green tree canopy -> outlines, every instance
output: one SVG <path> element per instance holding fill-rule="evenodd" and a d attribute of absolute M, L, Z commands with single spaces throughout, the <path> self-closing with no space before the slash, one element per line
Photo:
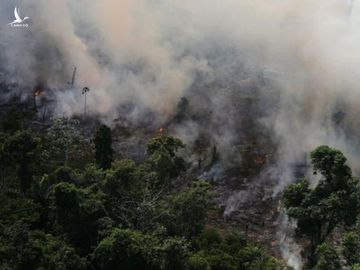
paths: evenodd
<path fill-rule="evenodd" d="M 33 231 L 25 224 L 19 221 L 3 229 L 0 234 L 0 268 L 3 269 L 30 270 L 49 269 L 60 270 L 83 270 L 88 269 L 86 260 L 77 255 L 75 249 L 69 246 L 63 241 L 56 238 L 52 235 L 39 230 Z"/>
<path fill-rule="evenodd" d="M 80 122 L 74 119 L 62 118 L 56 118 L 48 130 L 45 137 L 45 141 L 42 154 L 42 158 L 44 165 L 53 169 L 57 168 L 58 166 L 67 165 L 75 166 L 81 168 L 86 164 L 86 162 L 92 161 L 93 151 L 93 146 L 88 138 L 86 138 L 81 134 L 77 128 Z"/>
<path fill-rule="evenodd" d="M 167 226 L 170 234 L 184 236 L 190 238 L 199 234 L 202 230 L 206 222 L 207 210 L 209 206 L 211 193 L 210 194 L 211 188 L 210 184 L 203 180 L 199 180 L 194 182 L 190 188 L 186 189 L 178 194 L 171 198 L 170 205 L 170 210 L 169 217 L 167 221 Z"/>
<path fill-rule="evenodd" d="M 185 160 L 177 153 L 180 149 L 184 148 L 184 144 L 178 139 L 170 136 L 161 135 L 150 140 L 147 146 L 148 162 L 152 170 L 156 172 L 158 176 L 158 180 L 160 184 L 167 184 L 173 178 L 178 176 L 181 172 L 185 170 Z"/>
<path fill-rule="evenodd" d="M 111 129 L 107 126 L 103 124 L 98 127 L 94 138 L 95 150 L 95 158 L 97 163 L 101 168 L 105 169 L 109 169 L 113 160 L 113 156 L 112 141 Z"/>
<path fill-rule="evenodd" d="M 317 262 L 314 268 L 314 270 L 337 270 L 341 269 L 341 265 L 340 258 L 337 251 L 331 244 L 323 243 L 317 247 L 316 254 L 317 258 Z"/>
<path fill-rule="evenodd" d="M 20 185 L 20 190 L 24 193 L 28 190 L 31 184 L 33 176 L 33 172 L 31 170 L 31 164 L 34 164 L 38 152 L 37 151 L 39 143 L 39 139 L 33 136 L 30 132 L 26 131 L 19 131 L 13 135 L 8 137 L 5 141 L 2 146 L 2 152 L 3 158 L 6 162 L 7 166 L 14 167 L 16 168 L 17 175 Z"/>
<path fill-rule="evenodd" d="M 353 231 L 351 232 L 345 233 L 343 237 L 343 253 L 344 257 L 346 260 L 348 265 L 351 265 L 360 263 L 360 237 L 358 233 Z"/>
<path fill-rule="evenodd" d="M 98 227 L 100 223 L 98 221 L 106 215 L 105 208 L 103 204 L 103 194 L 100 192 L 96 192 L 88 188 L 83 189 L 77 188 L 74 184 L 62 182 L 54 186 L 53 193 L 54 191 L 53 197 L 50 195 L 50 201 L 51 209 L 54 209 L 54 213 L 56 216 L 56 220 L 54 222 L 54 227 L 60 225 L 62 231 L 68 234 L 71 241 L 82 253 L 88 252 L 92 245 L 96 244 Z"/>
<path fill-rule="evenodd" d="M 99 269 L 103 270 L 131 269 L 146 270 L 157 269 L 161 269 L 160 247 L 157 239 L 151 236 L 142 234 L 142 233 L 125 229 L 116 228 L 107 238 L 103 239 L 95 250 L 95 260 Z"/>
<path fill-rule="evenodd" d="M 351 170 L 346 163 L 346 157 L 339 151 L 326 146 L 320 146 L 311 153 L 311 161 L 314 168 L 314 173 L 320 173 L 322 177 L 316 187 L 312 189 L 309 186 L 309 182 L 305 179 L 291 185 L 284 190 L 284 204 L 287 210 L 289 216 L 297 220 L 297 231 L 299 236 L 307 236 L 311 241 L 311 257 L 313 256 L 317 245 L 322 243 L 337 225 L 342 224 L 350 225 L 354 223 L 359 212 L 360 200 L 359 193 L 358 180 L 352 176 Z"/>

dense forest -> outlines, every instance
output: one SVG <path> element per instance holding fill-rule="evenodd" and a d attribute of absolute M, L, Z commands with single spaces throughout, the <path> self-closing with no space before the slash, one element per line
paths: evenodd
<path fill-rule="evenodd" d="M 157 269 L 222 270 L 242 269 L 247 270 L 266 270 L 291 269 L 240 231 L 223 229 L 208 221 L 212 211 L 221 211 L 214 206 L 212 183 L 201 179 L 191 179 L 188 165 L 181 152 L 187 147 L 177 138 L 160 133 L 154 135 L 147 143 L 146 160 L 140 164 L 128 158 L 116 159 L 112 144 L 112 129 L 99 122 L 90 136 L 85 136 L 81 128 L 83 118 L 55 118 L 46 126 L 33 126 L 34 111 L 10 108 L 1 121 L 0 146 L 1 160 L 0 269 Z M 296 221 L 296 239 L 303 247 L 304 268 L 317 270 L 360 269 L 360 224 L 357 220 L 360 206 L 360 192 L 358 179 L 354 177 L 345 157 L 340 151 L 326 146 L 320 146 L 311 153 L 311 161 L 314 174 L 319 176 L 317 186 L 311 185 L 308 179 L 302 178 L 284 190 L 282 201 L 289 217 Z"/>
<path fill-rule="evenodd" d="M 359 116 L 360 38 L 360 0 L 195 0 L 117 0 L 37 1 L 2 0 L 0 13 L 0 270 L 232 270 L 360 270 L 360 120 Z"/>
<path fill-rule="evenodd" d="M 13 108 L 8 110 L 1 122 L 1 160 L 0 269 L 169 269 L 210 270 L 233 269 L 266 270 L 289 269 L 282 261 L 273 257 L 263 248 L 237 231 L 219 229 L 208 221 L 209 214 L 215 209 L 212 196 L 212 184 L 205 180 L 189 178 L 187 171 L 189 167 L 182 155 L 182 151 L 186 146 L 178 138 L 156 133 L 147 143 L 146 160 L 139 164 L 129 159 L 115 159 L 112 144 L 112 131 L 108 126 L 99 123 L 90 137 L 85 137 L 80 128 L 82 119 L 56 118 L 47 126 L 39 128 L 30 125 L 34 112 Z M 321 176 L 315 188 L 304 178 L 286 188 L 283 194 L 283 203 L 289 216 L 297 222 L 296 233 L 297 240 L 305 247 L 303 254 L 306 269 L 327 270 L 346 268 L 353 270 L 360 269 L 360 224 L 357 220 L 360 204 L 360 191 L 358 182 L 347 165 L 345 156 L 339 151 L 326 146 L 320 146 L 311 153 L 311 161 L 315 173 Z"/>
<path fill-rule="evenodd" d="M 34 127 L 29 124 L 34 112 L 11 108 L 1 121 L 0 146 L 1 151 L 0 238 L 0 269 L 8 270 L 57 269 L 173 269 L 212 270 L 231 269 L 288 269 L 282 262 L 269 255 L 264 249 L 238 232 L 221 230 L 207 223 L 210 210 L 214 209 L 212 198 L 212 185 L 202 179 L 187 179 L 188 164 L 182 157 L 181 150 L 186 147 L 179 139 L 162 134 L 155 134 L 147 144 L 146 160 L 140 164 L 125 158 L 116 161 L 112 147 L 112 130 L 107 126 L 100 123 L 92 135 L 85 137 L 80 130 L 81 119 L 58 118 L 53 120 L 49 126 Z M 293 203 L 289 198 L 289 206 Z"/>

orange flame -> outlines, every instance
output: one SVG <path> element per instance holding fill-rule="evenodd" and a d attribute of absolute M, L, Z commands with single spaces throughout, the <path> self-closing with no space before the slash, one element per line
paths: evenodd
<path fill-rule="evenodd" d="M 45 91 L 38 90 L 34 92 L 34 96 L 37 97 L 37 96 L 41 96 L 45 95 Z"/>
<path fill-rule="evenodd" d="M 267 160 L 267 156 L 265 155 L 257 155 L 259 156 L 255 156 L 254 160 L 256 164 L 264 164 Z"/>

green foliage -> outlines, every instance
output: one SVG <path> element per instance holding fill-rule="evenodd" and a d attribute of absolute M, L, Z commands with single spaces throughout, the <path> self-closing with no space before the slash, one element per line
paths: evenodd
<path fill-rule="evenodd" d="M 284 200 L 284 204 L 286 208 L 290 208 L 297 205 L 301 205 L 301 203 L 305 200 L 306 196 L 310 193 L 309 184 L 305 179 L 303 179 L 297 183 L 291 184 L 288 188 L 284 190 L 284 194 L 283 196 Z"/>
<path fill-rule="evenodd" d="M 86 187 L 86 186 L 99 185 L 102 183 L 105 177 L 106 173 L 104 171 L 94 164 L 90 163 L 89 163 L 83 168 L 85 169 L 81 170 L 77 177 L 78 177 L 79 181 L 79 185 Z"/>
<path fill-rule="evenodd" d="M 34 111 L 29 110 L 27 111 L 23 111 L 19 109 L 16 107 L 11 107 L 7 112 L 5 116 L 0 122 L 0 130 L 9 134 L 13 134 L 23 129 L 24 127 L 24 123 L 27 119 L 31 119 L 34 115 Z"/>
<path fill-rule="evenodd" d="M 322 177 L 317 185 L 314 189 L 310 189 L 307 181 L 303 180 L 297 183 L 290 185 L 284 192 L 284 203 L 289 216 L 297 220 L 297 231 L 300 236 L 307 236 L 311 241 L 311 245 L 310 264 L 313 264 L 313 259 L 316 246 L 322 243 L 338 224 L 344 224 L 349 225 L 354 223 L 359 212 L 360 200 L 358 182 L 352 175 L 351 169 L 346 164 L 346 158 L 342 153 L 327 146 L 320 146 L 311 153 L 311 159 L 314 169 L 314 173 L 321 173 Z"/>
<path fill-rule="evenodd" d="M 100 125 L 97 130 L 94 138 L 95 150 L 95 158 L 97 163 L 101 168 L 105 169 L 109 169 L 113 160 L 113 156 L 112 141 L 111 129 L 108 126 L 104 125 Z"/>
<path fill-rule="evenodd" d="M 183 236 L 190 238 L 199 234 L 202 230 L 206 222 L 206 215 L 210 200 L 210 192 L 211 188 L 210 184 L 203 180 L 199 180 L 194 182 L 191 187 L 180 193 L 176 195 L 171 199 L 170 208 L 170 218 L 167 226 L 170 234 Z"/>
<path fill-rule="evenodd" d="M 118 160 L 114 162 L 110 170 L 107 172 L 105 186 L 106 190 L 111 194 L 120 196 L 123 193 L 127 193 L 132 189 L 136 189 L 139 185 L 136 173 L 137 168 L 133 160 Z"/>
<path fill-rule="evenodd" d="M 42 153 L 42 159 L 45 165 L 51 170 L 64 165 L 68 165 L 80 168 L 83 168 L 84 164 L 92 161 L 93 151 L 93 147 L 90 142 L 90 140 L 84 137 L 76 127 L 80 124 L 77 120 L 65 118 L 58 118 L 53 120 L 51 127 L 47 131 L 45 138 L 45 144 Z"/>
<path fill-rule="evenodd" d="M 1 212 L 0 213 L 0 224 L 7 226 L 13 224 L 18 221 L 22 221 L 24 223 L 33 225 L 38 223 L 40 219 L 41 213 L 41 206 L 30 199 L 29 198 L 25 198 L 14 193 L 14 194 L 9 193 L 8 195 L 1 194 L 0 197 Z"/>
<path fill-rule="evenodd" d="M 120 160 L 114 162 L 111 168 L 107 171 L 103 187 L 103 189 L 106 195 L 106 207 L 112 218 L 124 226 L 135 229 L 142 230 L 146 228 L 153 228 L 155 221 L 154 219 L 159 215 L 158 210 L 159 210 L 158 205 L 160 201 L 160 195 L 161 191 L 153 190 L 149 189 L 149 184 L 146 180 L 146 177 L 143 173 L 142 168 L 138 166 L 131 160 Z"/>
<path fill-rule="evenodd" d="M 55 202 L 60 215 L 66 215 L 70 214 L 71 211 L 76 211 L 77 213 L 79 206 L 79 192 L 77 188 L 76 188 L 74 184 L 64 183 L 60 183 L 55 186 L 54 190 L 55 196 Z M 65 218 L 60 218 L 63 219 Z"/>
<path fill-rule="evenodd" d="M 74 183 L 75 181 L 74 173 L 75 174 L 74 170 L 69 167 L 65 166 L 60 166 L 62 167 L 58 167 L 55 171 L 48 175 L 44 175 L 41 181 L 41 187 L 45 190 L 49 189 L 52 186 L 61 182 Z"/>
<path fill-rule="evenodd" d="M 345 233 L 343 237 L 343 255 L 349 265 L 357 264 L 360 263 L 360 237 L 358 233 L 354 231 L 346 233 Z"/>
<path fill-rule="evenodd" d="M 110 236 L 102 240 L 94 252 L 95 261 L 99 269 L 104 269 L 108 270 L 117 269 L 136 269 L 140 270 L 155 269 L 160 269 L 161 262 L 160 258 L 160 251 L 158 245 L 158 241 L 154 238 L 150 236 L 142 234 L 142 233 L 125 229 L 120 229 L 118 228 L 113 230 Z"/>
<path fill-rule="evenodd" d="M 188 260 L 188 264 L 187 265 L 189 270 L 211 270 L 210 264 L 209 263 L 204 252 L 199 252 L 191 255 Z"/>
<path fill-rule="evenodd" d="M 211 203 L 211 186 L 204 180 L 193 181 L 190 187 L 188 180 L 171 185 L 173 179 L 181 174 L 185 169 L 185 162 L 179 153 L 184 146 L 181 141 L 173 137 L 161 136 L 150 140 L 147 151 L 149 157 L 142 165 L 128 159 L 112 161 L 111 138 L 111 131 L 105 126 L 100 127 L 94 136 L 96 164 L 94 163 L 91 143 L 81 134 L 77 121 L 64 118 L 54 120 L 52 126 L 43 134 L 36 134 L 28 130 L 4 133 L 0 133 L 0 153 L 2 184 L 0 196 L 0 269 L 13 270 L 32 270 L 135 269 L 184 270 L 259 269 L 264 270 L 283 269 L 279 263 L 270 257 L 260 248 L 250 243 L 243 237 L 233 234 L 223 236 L 214 228 L 206 227 L 207 213 Z"/>
<path fill-rule="evenodd" d="M 147 151 L 148 155 L 152 155 L 158 151 L 163 149 L 164 150 L 169 153 L 170 156 L 175 156 L 177 151 L 182 148 L 184 148 L 184 144 L 178 139 L 170 136 L 166 136 L 162 135 L 151 139 L 148 143 L 147 146 Z"/>
<path fill-rule="evenodd" d="M 227 270 L 231 269 L 238 270 L 282 270 L 287 269 L 274 259 L 266 254 L 262 249 L 248 242 L 241 237 L 236 235 L 230 235 L 225 238 L 220 237 L 220 241 L 206 247 L 206 249 L 193 250 L 193 253 L 189 248 L 189 244 L 186 240 L 179 238 L 170 238 L 163 240 L 153 235 L 144 234 L 134 230 L 115 228 L 110 235 L 102 240 L 96 249 L 94 255 L 98 269 L 137 269 L 192 270 Z"/>
<path fill-rule="evenodd" d="M 235 270 L 237 269 L 236 260 L 234 257 L 220 249 L 211 249 L 207 257 L 207 259 L 211 265 L 211 269 L 226 270 Z"/>
<path fill-rule="evenodd" d="M 31 170 L 31 165 L 36 158 L 39 141 L 39 139 L 33 136 L 30 132 L 26 131 L 19 131 L 13 135 L 8 137 L 4 142 L 2 146 L 2 157 L 5 162 L 5 166 L 9 168 L 14 168 L 16 171 L 17 178 L 19 181 L 20 186 L 20 190 L 24 193 L 29 189 L 33 178 L 33 174 Z"/>
<path fill-rule="evenodd" d="M 351 169 L 345 164 L 347 160 L 345 156 L 339 150 L 333 149 L 328 146 L 323 145 L 318 147 L 313 151 L 311 153 L 311 159 L 315 172 L 319 172 L 325 177 L 327 182 L 333 186 L 334 188 L 339 185 L 341 186 L 344 184 L 343 181 L 347 181 L 352 178 Z"/>
<path fill-rule="evenodd" d="M 339 256 L 335 248 L 329 244 L 325 243 L 323 243 L 317 247 L 316 254 L 317 258 L 317 262 L 314 268 L 314 270 L 336 270 L 341 269 L 341 265 Z"/>
<path fill-rule="evenodd" d="M 5 156 L 11 162 L 20 163 L 24 161 L 28 161 L 34 157 L 35 151 L 39 142 L 39 140 L 35 137 L 28 131 L 20 131 L 9 137 L 3 142 L 2 149 Z"/>
<path fill-rule="evenodd" d="M 222 240 L 222 239 L 217 229 L 213 227 L 208 227 L 210 228 L 205 228 L 201 233 L 198 238 L 198 243 L 200 248 L 203 249 L 208 249 L 214 246 L 216 246 L 220 244 Z"/>
<path fill-rule="evenodd" d="M 106 212 L 103 203 L 103 197 L 101 193 L 94 192 L 90 189 L 79 189 L 74 184 L 68 183 L 60 183 L 54 186 L 54 202 L 52 202 L 56 217 L 56 222 L 54 226 L 58 224 L 63 232 L 67 233 L 72 243 L 79 248 L 81 252 L 88 252 L 92 245 L 96 243 L 97 239 L 98 223 L 99 219 L 105 216 Z"/>
<path fill-rule="evenodd" d="M 170 239 L 166 239 L 162 245 L 162 250 L 164 254 L 164 269 L 167 270 L 185 270 L 186 268 L 186 260 L 188 256 L 189 246 L 188 242 L 184 239 L 178 238 L 168 238 Z"/>
<path fill-rule="evenodd" d="M 203 231 L 199 237 L 200 246 L 200 250 L 190 255 L 188 261 L 188 265 L 189 269 L 235 269 L 258 270 L 274 270 L 287 269 L 283 265 L 265 253 L 263 249 L 246 240 L 243 236 L 234 233 L 226 235 L 225 237 L 221 237 L 219 233 L 213 228 L 208 228 Z"/>
<path fill-rule="evenodd" d="M 154 138 L 150 140 L 147 146 L 148 161 L 149 165 L 153 171 L 157 173 L 157 177 L 160 184 L 167 184 L 172 178 L 176 177 L 185 170 L 185 162 L 183 158 L 178 155 L 178 151 L 183 148 L 184 148 L 184 144 L 178 139 L 170 136 L 166 136 L 162 135 Z"/>
<path fill-rule="evenodd" d="M 30 270 L 47 269 L 64 270 L 83 270 L 87 269 L 87 264 L 86 260 L 78 256 L 73 248 L 69 247 L 65 242 L 57 239 L 53 236 L 40 231 L 30 231 L 28 226 L 21 222 L 17 222 L 12 225 L 5 227 L 0 236 L 0 268 L 3 269 Z"/>
<path fill-rule="evenodd" d="M 250 245 L 249 245 L 238 253 L 240 259 L 239 259 L 244 268 L 244 269 L 255 270 L 266 269 L 271 270 L 275 270 L 280 268 L 279 263 L 274 259 L 266 255 L 264 251 L 260 248 L 258 246 Z"/>

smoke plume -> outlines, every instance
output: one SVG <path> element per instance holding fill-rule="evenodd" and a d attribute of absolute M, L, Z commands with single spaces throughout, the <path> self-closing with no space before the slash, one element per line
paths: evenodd
<path fill-rule="evenodd" d="M 0 78 L 7 83 L 17 82 L 30 92 L 39 85 L 61 90 L 56 93 L 56 113 L 69 115 L 83 111 L 81 88 L 89 86 L 88 102 L 89 112 L 102 114 L 114 119 L 119 117 L 119 105 L 124 104 L 135 104 L 130 116 L 137 122 L 149 112 L 153 113 L 157 123 L 163 123 L 172 118 L 175 108 L 182 96 L 189 97 L 192 113 L 199 115 L 198 120 L 191 118 L 173 129 L 189 145 L 207 130 L 227 165 L 237 163 L 244 159 L 239 148 L 249 126 L 256 132 L 264 132 L 276 146 L 274 155 L 275 162 L 262 173 L 276 182 L 270 193 L 276 194 L 295 178 L 292 169 L 295 164 L 304 161 L 304 155 L 320 144 L 328 144 L 341 150 L 346 154 L 355 172 L 359 173 L 359 100 L 360 54 L 359 1 L 333 0 L 222 0 L 175 0 L 171 1 L 159 0 L 29 0 L 25 1 L 2 1 L 0 12 Z M 13 10 L 17 4 L 21 17 L 29 16 L 29 28 L 15 28 L 8 25 L 13 19 Z M 74 87 L 69 85 L 74 67 L 78 70 Z M 257 94 L 257 102 L 249 104 L 245 96 Z M 255 125 L 240 119 L 248 113 Z M 262 176 L 256 181 L 264 181 Z M 2 93 L 2 98 L 8 97 Z"/>

